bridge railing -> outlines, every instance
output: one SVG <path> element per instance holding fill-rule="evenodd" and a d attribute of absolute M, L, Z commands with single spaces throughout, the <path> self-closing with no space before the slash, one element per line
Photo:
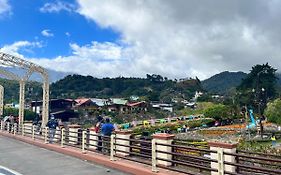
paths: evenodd
<path fill-rule="evenodd" d="M 110 136 L 103 136 L 97 133 L 92 129 L 82 129 L 78 126 L 70 126 L 67 128 L 57 128 L 53 135 L 49 128 L 39 128 L 31 124 L 26 124 L 19 126 L 1 122 L 1 132 L 9 133 L 12 135 L 17 135 L 31 138 L 40 142 L 57 144 L 63 147 L 72 147 L 76 149 L 80 149 L 82 153 L 93 152 L 101 153 L 109 156 L 110 160 L 116 160 L 116 157 L 149 165 L 151 166 L 152 171 L 157 172 L 159 168 L 165 168 L 174 171 L 190 174 L 206 174 L 219 175 L 228 174 L 232 175 L 245 174 L 257 175 L 262 174 L 274 175 L 281 174 L 281 155 L 277 155 L 251 152 L 245 151 L 237 151 L 237 144 L 232 144 L 213 142 L 202 145 L 186 143 L 174 139 L 174 135 L 166 134 L 156 134 L 151 137 L 139 137 L 135 136 L 129 131 L 117 131 Z"/>

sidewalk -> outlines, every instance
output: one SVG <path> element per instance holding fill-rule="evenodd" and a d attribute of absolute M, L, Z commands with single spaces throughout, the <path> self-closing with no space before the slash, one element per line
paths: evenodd
<path fill-rule="evenodd" d="M 0 135 L 18 140 L 43 148 L 61 153 L 67 155 L 75 157 L 80 159 L 85 160 L 101 165 L 121 171 L 126 173 L 140 175 L 179 175 L 183 174 L 181 173 L 174 172 L 159 168 L 159 172 L 157 173 L 151 171 L 151 166 L 121 159 L 117 159 L 117 161 L 110 161 L 109 157 L 104 155 L 92 152 L 86 152 L 86 154 L 82 153 L 80 149 L 78 149 L 71 147 L 67 147 L 67 146 L 63 148 L 59 145 L 53 144 L 46 144 L 41 141 L 37 140 L 35 140 L 35 141 L 30 138 L 24 137 L 17 135 L 13 135 L 9 133 L 3 132 L 0 131 Z"/>

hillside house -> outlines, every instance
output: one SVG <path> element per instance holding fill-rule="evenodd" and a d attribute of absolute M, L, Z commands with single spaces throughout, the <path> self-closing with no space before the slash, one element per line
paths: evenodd
<path fill-rule="evenodd" d="M 107 105 L 107 110 L 110 112 L 121 112 L 121 113 L 125 112 L 129 110 L 129 107 L 127 106 L 128 100 L 123 99 L 119 98 L 112 98 L 109 100 L 111 100 L 110 104 Z"/>
<path fill-rule="evenodd" d="M 97 110 L 100 107 L 89 98 L 80 98 L 75 100 L 76 103 L 74 107 L 75 110 L 81 110 L 87 112 L 89 112 Z"/>
<path fill-rule="evenodd" d="M 164 103 L 153 102 L 151 103 L 152 107 L 153 108 L 163 110 L 171 112 L 173 112 L 173 105 L 172 104 Z"/>
<path fill-rule="evenodd" d="M 52 114 L 54 115 L 56 119 L 60 119 L 63 121 L 67 121 L 71 118 L 76 118 L 78 117 L 77 113 L 74 112 L 73 107 L 76 103 L 74 100 L 70 99 L 51 99 L 49 102 L 49 106 L 50 114 Z M 41 101 L 32 101 L 30 105 L 30 107 L 32 111 L 37 113 L 37 114 L 41 115 L 42 111 L 42 106 L 43 102 Z"/>
<path fill-rule="evenodd" d="M 141 102 L 128 103 L 127 106 L 128 106 L 130 111 L 147 111 L 148 107 L 148 105 L 145 101 L 141 101 Z"/>

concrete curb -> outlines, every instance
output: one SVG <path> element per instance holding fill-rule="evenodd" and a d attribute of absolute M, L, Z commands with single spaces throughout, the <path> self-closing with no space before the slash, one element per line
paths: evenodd
<path fill-rule="evenodd" d="M 78 149 L 71 147 L 65 147 L 63 148 L 59 146 L 61 145 L 50 144 L 46 144 L 38 140 L 33 140 L 30 138 L 12 134 L 0 131 L 0 135 L 18 140 L 26 143 L 40 147 L 57 152 L 84 160 L 90 161 L 100 165 L 115 169 L 126 173 L 138 175 L 176 175 L 181 175 L 184 173 L 179 173 L 159 168 L 159 172 L 157 173 L 151 171 L 151 166 L 122 159 L 115 161 L 110 161 L 109 156 L 107 156 L 92 152 L 82 153 L 82 151 Z"/>

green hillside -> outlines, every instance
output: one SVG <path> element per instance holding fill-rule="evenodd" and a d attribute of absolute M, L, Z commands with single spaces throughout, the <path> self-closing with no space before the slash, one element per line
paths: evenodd
<path fill-rule="evenodd" d="M 155 101 L 159 100 L 169 102 L 172 97 L 176 97 L 191 98 L 194 94 L 196 90 L 202 90 L 201 85 L 199 79 L 190 79 L 180 82 L 169 80 L 165 77 L 158 75 L 152 74 L 154 75 L 147 75 L 147 78 L 126 78 L 122 77 L 114 78 L 105 78 L 101 79 L 90 76 L 70 75 L 56 82 L 51 85 L 52 96 L 60 98 L 95 97 L 99 97 L 103 98 L 108 97 L 129 97 L 133 95 L 142 97 L 148 100 Z"/>
<path fill-rule="evenodd" d="M 202 81 L 202 85 L 204 89 L 211 93 L 218 94 L 224 94 L 228 92 L 231 88 L 235 88 L 236 87 L 241 83 L 242 79 L 246 77 L 247 74 L 243 72 L 230 72 L 226 71 L 215 75 L 206 80 Z"/>

